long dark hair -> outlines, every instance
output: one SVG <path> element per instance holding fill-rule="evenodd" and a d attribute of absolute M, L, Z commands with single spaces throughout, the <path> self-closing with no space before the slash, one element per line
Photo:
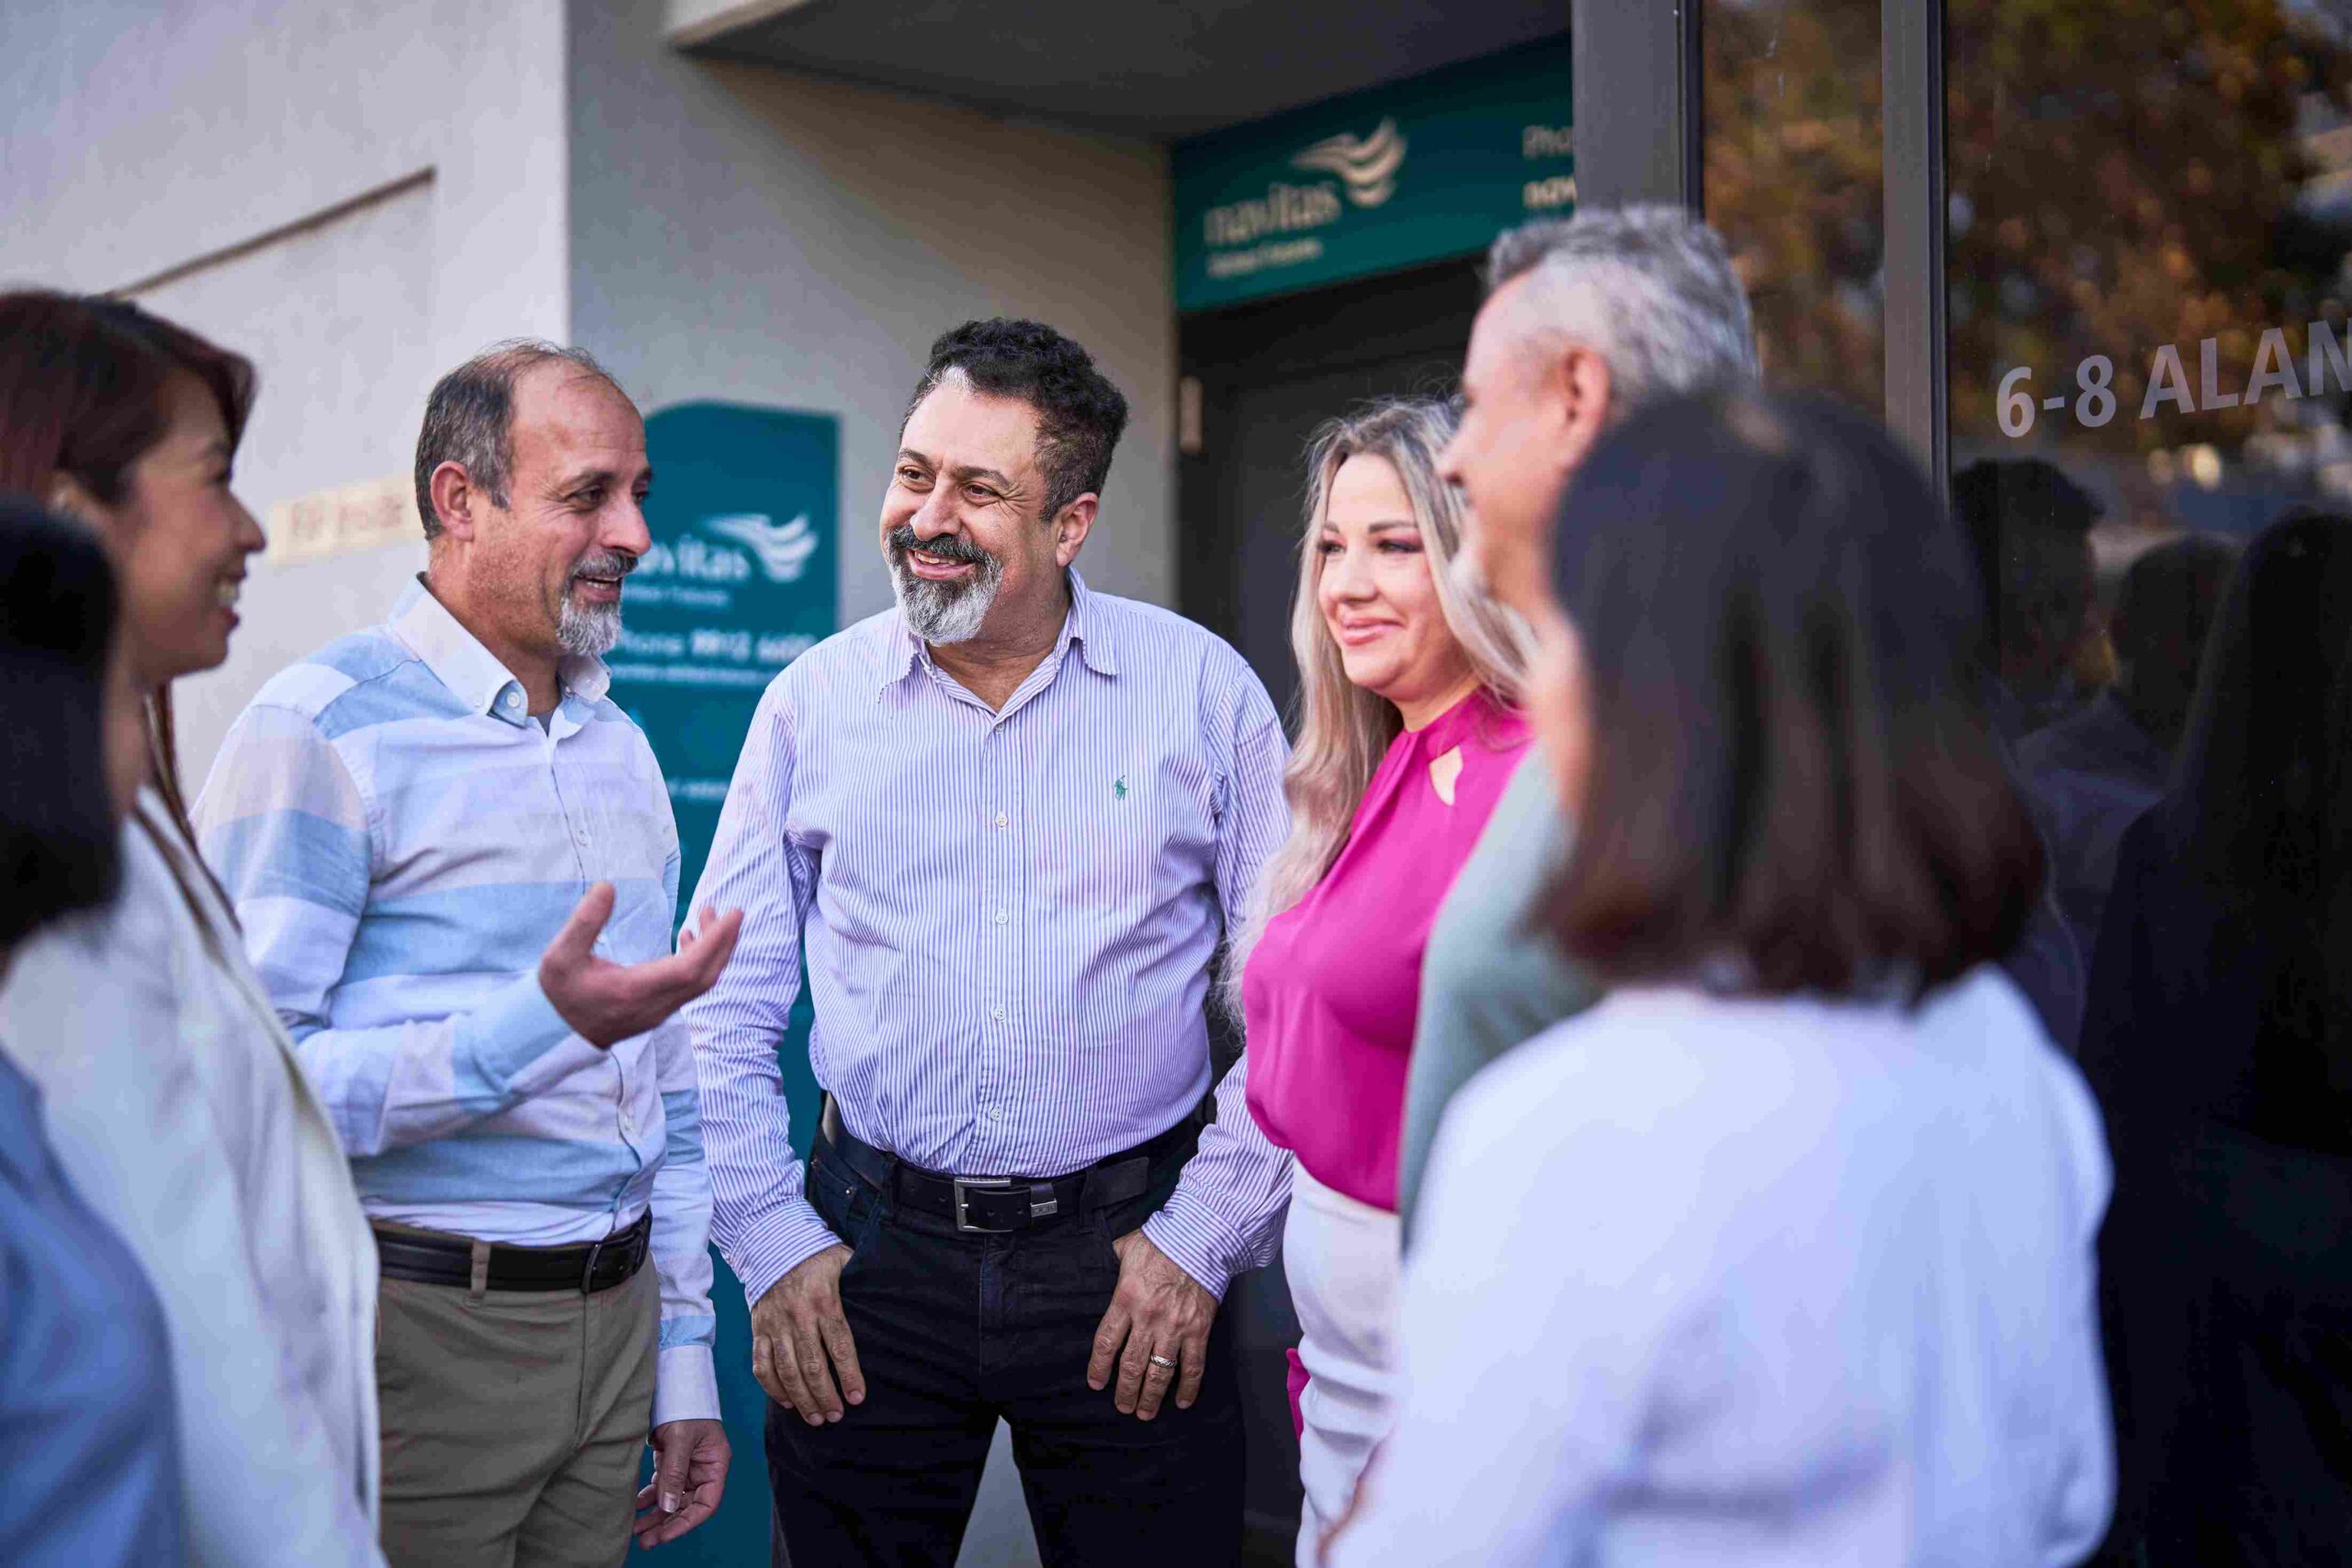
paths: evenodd
<path fill-rule="evenodd" d="M 59 476 L 70 476 L 102 504 L 118 505 L 126 495 L 130 467 L 162 439 L 168 427 L 167 385 L 177 374 L 194 376 L 217 400 L 232 452 L 242 438 L 257 389 L 251 362 L 127 300 L 41 290 L 0 292 L 0 489 L 45 504 Z M 176 761 L 173 714 L 167 687 L 149 697 L 149 718 L 156 783 L 185 831 L 187 819 Z"/>
<path fill-rule="evenodd" d="M 110 806 L 104 750 L 106 685 L 118 617 L 115 578 L 103 550 L 88 532 L 17 499 L 0 497 L 0 954 L 55 919 L 110 900 L 119 879 L 119 829 Z"/>
<path fill-rule="evenodd" d="M 2267 971 L 2257 1072 L 2271 1112 L 2292 1120 L 2307 1110 L 2334 1117 L 2352 1097 L 2352 998 L 2342 994 L 2352 967 L 2352 516 L 2297 508 L 2258 534 L 2237 565 L 2211 634 L 2172 788 L 2154 813 L 2176 874 L 2193 878 Z"/>
<path fill-rule="evenodd" d="M 2002 763 L 1978 691 L 1984 623 L 1968 556 L 1922 473 L 1876 424 L 1831 406 L 1736 392 L 1673 400 L 1635 416 L 1597 447 L 1577 476 L 1557 524 L 1555 588 L 1577 629 L 1588 671 L 1592 760 L 1574 847 L 1550 897 L 1550 925 L 1566 952 L 1611 979 L 1721 977 L 1737 990 L 1845 993 L 1900 983 L 1917 992 L 2001 956 L 2014 944 L 2043 876 L 2041 842 Z"/>

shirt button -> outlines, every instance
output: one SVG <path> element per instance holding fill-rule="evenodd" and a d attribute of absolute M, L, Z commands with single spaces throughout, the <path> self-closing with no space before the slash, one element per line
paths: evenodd
<path fill-rule="evenodd" d="M 994 1122 L 1001 1122 L 1004 1117 L 1001 1107 L 989 1107 L 987 1112 L 988 1119 Z"/>
<path fill-rule="evenodd" d="M 1001 829 L 1007 826 L 1009 818 L 1005 813 L 1000 812 L 995 818 L 995 825 Z"/>
<path fill-rule="evenodd" d="M 1000 926 L 1006 924 L 1009 917 L 1006 911 L 1001 909 L 993 916 L 994 923 Z"/>
<path fill-rule="evenodd" d="M 510 689 L 503 697 L 504 705 L 510 709 L 514 709 L 521 706 L 522 699 L 520 694 Z"/>
<path fill-rule="evenodd" d="M 991 1017 L 994 1021 L 1002 1021 L 1006 1016 L 1005 1009 L 1000 1006 L 993 1009 L 991 1012 Z"/>

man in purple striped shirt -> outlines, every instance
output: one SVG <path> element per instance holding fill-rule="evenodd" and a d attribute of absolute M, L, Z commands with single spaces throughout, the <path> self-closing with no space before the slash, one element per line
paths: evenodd
<path fill-rule="evenodd" d="M 899 604 L 805 653 L 770 685 L 751 727 L 695 905 L 741 907 L 746 916 L 733 965 L 690 1013 L 716 1199 L 715 1236 L 752 1302 L 755 1371 L 765 1389 L 779 1562 L 953 1562 L 999 1416 L 1010 1422 L 1040 1546 L 1048 1564 L 1231 1562 L 1239 1551 L 1243 1445 L 1230 1347 L 1211 1330 L 1230 1276 L 1272 1257 L 1290 1167 L 1245 1109 L 1245 1061 L 1212 1088 L 1204 1005 L 1212 957 L 1284 828 L 1283 729 L 1261 682 L 1226 643 L 1170 613 L 1090 592 L 1071 567 L 1091 529 L 1126 403 L 1078 344 L 1033 321 L 968 322 L 939 339 L 906 418 L 880 524 Z M 830 1097 L 805 1172 L 792 1145 L 776 1061 L 805 956 L 814 1011 L 811 1065 Z"/>

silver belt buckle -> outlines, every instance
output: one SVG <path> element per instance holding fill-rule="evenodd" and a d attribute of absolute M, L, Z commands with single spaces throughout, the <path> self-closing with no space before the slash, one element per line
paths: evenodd
<path fill-rule="evenodd" d="M 982 1179 L 956 1177 L 951 1179 L 955 1197 L 956 1226 L 959 1232 L 988 1235 L 1011 1233 L 1017 1227 L 1010 1226 L 992 1227 L 970 1223 L 967 1213 L 967 1190 L 976 1189 L 1005 1190 L 1012 1185 L 1012 1179 L 1003 1177 Z"/>

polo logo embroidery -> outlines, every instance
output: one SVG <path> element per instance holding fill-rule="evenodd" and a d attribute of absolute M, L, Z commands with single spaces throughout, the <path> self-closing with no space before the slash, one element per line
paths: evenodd
<path fill-rule="evenodd" d="M 1125 777 L 1122 775 L 1114 780 L 1114 797 L 1120 800 L 1125 799 L 1129 792 Z"/>

